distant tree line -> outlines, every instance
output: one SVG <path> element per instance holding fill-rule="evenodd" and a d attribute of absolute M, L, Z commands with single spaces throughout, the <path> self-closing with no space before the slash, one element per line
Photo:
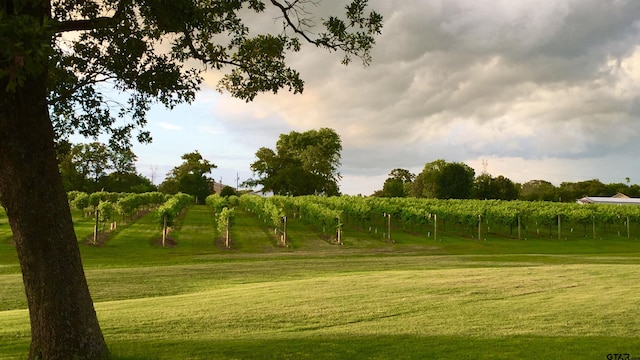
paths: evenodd
<path fill-rule="evenodd" d="M 449 162 L 439 159 L 425 164 L 420 174 L 413 174 L 409 170 L 397 168 L 390 172 L 381 189 L 372 194 L 377 197 L 405 197 L 451 199 L 487 199 L 572 202 L 584 196 L 612 196 L 620 192 L 631 197 L 640 197 L 640 185 L 630 183 L 629 177 L 625 183 L 604 184 L 597 179 L 578 182 L 564 182 L 557 186 L 545 180 L 533 180 L 519 184 L 502 175 L 496 177 L 486 172 L 476 176 L 474 169 L 461 162 Z M 59 169 L 66 190 L 90 193 L 98 191 L 139 193 L 153 191 L 174 194 L 180 192 L 193 195 L 197 202 L 203 203 L 205 198 L 214 193 L 214 181 L 209 175 L 217 166 L 196 151 L 182 155 L 183 162 L 170 171 L 163 182 L 157 187 L 147 178 L 138 173 L 135 165 L 136 155 L 129 149 L 117 149 L 98 142 L 85 144 L 60 143 L 58 147 Z M 340 164 L 341 140 L 333 129 L 324 128 L 301 133 L 295 132 L 280 135 L 275 151 L 267 148 L 260 148 L 256 153 L 257 160 L 250 166 L 257 178 L 248 180 L 242 185 L 250 187 L 262 186 L 262 190 L 281 195 L 339 195 L 338 182 L 341 177 L 337 170 Z M 220 195 L 234 195 L 237 189 L 227 186 Z"/>
<path fill-rule="evenodd" d="M 587 196 L 602 196 L 607 197 L 622 193 L 631 197 L 640 197 L 640 186 L 636 184 L 630 184 L 630 178 L 626 179 L 626 183 L 617 183 L 605 184 L 597 179 L 578 182 L 563 182 L 558 187 L 545 180 L 532 180 L 522 184 L 513 182 L 508 178 L 501 175 L 496 177 L 489 174 L 483 173 L 476 177 L 473 169 L 464 163 L 450 162 L 440 159 L 426 164 L 421 172 L 416 175 L 405 169 L 393 169 L 389 174 L 383 185 L 382 189 L 375 192 L 372 196 L 383 197 L 406 197 L 452 199 L 488 199 L 573 202 L 580 198 Z"/>
<path fill-rule="evenodd" d="M 57 145 L 59 168 L 66 191 L 78 191 L 88 193 L 102 191 L 118 193 L 140 193 L 158 191 L 167 194 L 185 193 L 193 196 L 197 203 L 204 203 L 205 198 L 214 193 L 214 180 L 207 175 L 218 166 L 203 158 L 197 150 L 180 156 L 183 162 L 171 170 L 159 186 L 154 185 L 151 180 L 138 173 L 135 164 L 137 157 L 130 149 L 117 149 L 98 142 L 74 144 L 62 142 Z M 226 185 L 221 191 L 222 196 L 236 195 L 236 190 Z"/>
<path fill-rule="evenodd" d="M 214 193 L 214 181 L 210 174 L 217 166 L 202 156 L 197 150 L 180 156 L 183 162 L 167 173 L 164 181 L 157 187 L 147 178 L 137 173 L 135 162 L 138 157 L 129 149 L 119 149 L 97 142 L 86 144 L 73 144 L 61 141 L 57 146 L 59 168 L 66 191 L 79 191 L 89 193 L 100 191 L 136 193 L 158 191 L 168 194 L 184 193 L 194 196 L 196 203 L 203 203 L 208 196 Z M 256 161 L 250 165 L 255 177 L 244 182 L 243 187 L 253 188 L 260 186 L 262 191 L 282 195 L 339 195 L 338 183 L 341 178 L 338 168 L 340 164 L 342 145 L 339 135 L 333 129 L 323 128 L 300 133 L 293 131 L 288 134 L 281 134 L 274 150 L 262 146 L 256 153 Z M 235 195 L 237 189 L 225 185 L 220 192 L 221 196 Z"/>
<path fill-rule="evenodd" d="M 57 146 L 58 165 L 65 191 L 79 191 L 89 193 L 100 191 L 115 192 L 143 193 L 157 190 L 155 185 L 147 178 L 137 173 L 135 163 L 137 156 L 129 149 L 122 149 L 118 150 L 99 142 L 94 142 L 86 144 L 74 144 L 66 142 L 59 142 Z"/>

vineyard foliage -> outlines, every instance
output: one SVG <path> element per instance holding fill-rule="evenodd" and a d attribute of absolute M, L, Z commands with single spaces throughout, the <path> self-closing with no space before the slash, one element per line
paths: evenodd
<path fill-rule="evenodd" d="M 228 230 L 233 226 L 234 213 L 234 209 L 229 209 L 228 207 L 224 207 L 216 216 L 216 228 L 219 235 L 225 235 Z"/>
<path fill-rule="evenodd" d="M 283 231 L 285 217 L 298 219 L 327 233 L 342 230 L 344 222 L 364 229 L 367 222 L 381 223 L 383 214 L 391 214 L 395 226 L 416 229 L 423 229 L 438 226 L 457 226 L 461 228 L 475 229 L 482 227 L 496 232 L 501 231 L 506 235 L 513 236 L 516 231 L 535 233 L 545 230 L 549 233 L 560 232 L 560 226 L 570 227 L 570 231 L 579 230 L 586 236 L 594 234 L 602 228 L 615 227 L 619 233 L 629 234 L 629 224 L 640 224 L 640 206 L 628 205 L 585 205 L 570 203 L 488 200 L 444 200 L 417 198 L 388 198 L 353 196 L 301 196 L 297 197 L 283 196 L 264 197 L 249 195 L 223 197 L 216 194 L 207 197 L 206 202 L 212 209 L 220 225 L 233 216 L 233 208 L 239 206 L 261 218 L 270 227 Z M 99 192 L 88 194 L 76 191 L 68 194 L 69 203 L 75 208 L 87 211 L 99 210 L 102 222 L 114 219 L 116 215 L 129 216 L 141 209 L 158 207 L 157 212 L 160 223 L 166 217 L 168 227 L 172 224 L 179 211 L 193 202 L 192 197 L 183 193 L 171 196 L 156 192 L 133 194 Z"/>
<path fill-rule="evenodd" d="M 226 196 L 222 196 L 218 194 L 211 194 L 205 200 L 205 204 L 210 207 L 213 211 L 216 225 L 216 229 L 219 235 L 225 237 L 225 243 L 228 248 L 229 245 L 229 230 L 233 225 L 234 215 L 235 213 L 234 208 L 238 205 L 239 199 L 237 195 Z"/>
<path fill-rule="evenodd" d="M 239 202 L 252 211 L 270 219 L 273 226 L 277 226 L 278 220 L 286 215 L 300 218 L 307 223 L 316 225 L 326 229 L 337 229 L 343 227 L 343 221 L 364 227 L 365 221 L 378 221 L 386 214 L 391 214 L 396 224 L 406 227 L 434 226 L 436 219 L 440 223 L 475 229 L 481 226 L 488 228 L 502 227 L 508 229 L 506 235 L 512 235 L 517 230 L 538 231 L 543 228 L 551 231 L 562 224 L 569 224 L 572 232 L 574 227 L 595 232 L 596 227 L 616 225 L 628 227 L 629 223 L 640 223 L 640 206 L 626 205 L 586 205 L 571 203 L 489 200 L 462 200 L 454 199 L 446 200 L 415 198 L 387 198 L 352 196 L 325 197 L 321 196 L 303 196 L 297 197 L 277 196 L 262 198 L 257 196 L 243 195 Z"/>
<path fill-rule="evenodd" d="M 118 211 L 124 216 L 131 216 L 135 213 L 143 209 L 147 209 L 159 206 L 169 199 L 171 196 L 158 192 L 147 192 L 149 193 L 133 194 L 129 194 L 119 199 L 116 205 L 119 210 Z"/>
<path fill-rule="evenodd" d="M 628 219 L 635 222 L 640 222 L 640 207 L 629 205 L 625 206 L 613 205 L 583 205 L 575 203 L 536 202 L 518 201 L 486 200 L 459 200 L 455 199 L 447 200 L 408 198 L 367 198 L 355 196 L 344 196 L 337 198 L 327 198 L 320 200 L 334 208 L 342 208 L 347 215 L 357 218 L 364 218 L 385 213 L 389 213 L 405 222 L 429 224 L 433 219 L 433 215 L 437 215 L 439 219 L 444 219 L 464 225 L 476 226 L 483 219 L 492 223 L 507 226 L 517 226 L 519 218 L 522 223 L 552 225 L 557 224 L 558 218 L 565 221 L 583 224 L 612 224 L 622 219 Z"/>
<path fill-rule="evenodd" d="M 158 192 L 136 193 L 125 193 L 97 192 L 89 194 L 78 191 L 72 191 L 68 193 L 68 199 L 71 207 L 86 212 L 93 212 L 97 209 L 101 213 L 106 213 L 101 220 L 105 221 L 115 219 L 115 215 L 128 216 L 132 216 L 134 213 L 143 209 L 150 209 L 161 205 L 172 196 Z"/>
<path fill-rule="evenodd" d="M 272 198 L 267 198 L 254 195 L 244 195 L 239 198 L 239 205 L 264 220 L 268 225 L 276 229 L 281 229 L 285 213 L 284 209 L 276 204 Z"/>
<path fill-rule="evenodd" d="M 321 226 L 324 232 L 331 230 L 337 230 L 342 228 L 342 216 L 343 210 L 330 207 L 318 200 L 328 199 L 324 197 L 312 196 L 303 196 L 294 198 L 281 197 L 283 203 L 286 203 L 297 212 L 298 216 L 306 223 Z"/>
<path fill-rule="evenodd" d="M 172 226 L 176 218 L 182 209 L 186 208 L 189 205 L 194 203 L 194 198 L 190 195 L 182 193 L 178 193 L 169 198 L 167 201 L 156 210 L 157 212 L 159 222 L 161 226 Z"/>
<path fill-rule="evenodd" d="M 100 222 L 105 223 L 109 222 L 113 220 L 116 214 L 116 209 L 113 203 L 108 201 L 100 201 L 97 208 L 98 209 L 99 219 Z"/>
<path fill-rule="evenodd" d="M 225 208 L 235 208 L 238 204 L 238 196 L 233 195 L 231 196 L 222 196 L 218 194 L 213 194 L 208 196 L 205 200 L 205 204 L 211 208 L 212 208 L 214 213 L 217 214 Z"/>

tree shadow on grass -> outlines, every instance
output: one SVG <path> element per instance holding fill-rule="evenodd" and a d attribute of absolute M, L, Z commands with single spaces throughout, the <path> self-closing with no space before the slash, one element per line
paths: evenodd
<path fill-rule="evenodd" d="M 214 341 L 180 340 L 149 344 L 129 342 L 119 342 L 112 345 L 113 360 L 148 360 L 181 358 L 198 359 L 511 359 L 606 359 L 609 353 L 630 353 L 631 358 L 640 356 L 640 339 L 591 337 L 527 337 L 521 336 L 493 338 L 440 336 L 424 337 L 407 335 L 389 336 L 340 336 L 330 337 L 325 334 L 314 335 L 313 338 L 297 336 L 259 340 L 225 338 L 223 333 Z"/>

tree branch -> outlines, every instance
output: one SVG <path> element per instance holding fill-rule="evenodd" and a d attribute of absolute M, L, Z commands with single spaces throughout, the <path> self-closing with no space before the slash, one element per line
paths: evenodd
<path fill-rule="evenodd" d="M 94 19 L 74 20 L 60 22 L 58 28 L 58 32 L 83 31 L 91 30 L 99 28 L 107 28 L 113 26 L 115 23 L 115 17 L 99 17 Z"/>
<path fill-rule="evenodd" d="M 58 32 L 85 31 L 102 28 L 109 28 L 114 26 L 124 13 L 125 9 L 123 2 L 120 2 L 113 16 L 96 17 L 92 19 L 70 20 L 59 22 L 58 28 Z"/>
<path fill-rule="evenodd" d="M 221 59 L 214 59 L 210 58 L 198 51 L 195 46 L 189 30 L 185 29 L 183 33 L 186 44 L 194 59 L 200 60 L 204 64 L 211 64 L 215 66 L 218 64 L 222 64 L 234 66 L 241 68 L 245 68 L 241 64 L 233 61 Z"/>
<path fill-rule="evenodd" d="M 318 46 L 320 44 L 315 40 L 311 39 L 304 31 L 300 29 L 300 21 L 296 25 L 289 15 L 289 11 L 294 8 L 294 7 L 297 2 L 296 0 L 292 5 L 287 2 L 287 6 L 285 6 L 276 0 L 271 0 L 272 4 L 280 9 L 286 22 L 293 31 L 297 34 L 303 37 L 308 42 Z"/>

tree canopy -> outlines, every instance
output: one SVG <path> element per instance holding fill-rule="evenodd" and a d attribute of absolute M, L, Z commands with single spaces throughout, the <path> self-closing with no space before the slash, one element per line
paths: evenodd
<path fill-rule="evenodd" d="M 415 177 L 411 189 L 411 195 L 415 197 L 434 198 L 446 199 L 455 198 L 459 199 L 470 198 L 472 194 L 475 171 L 466 164 L 457 162 L 449 163 L 441 159 L 432 162 L 425 164 L 423 171 Z"/>
<path fill-rule="evenodd" d="M 631 184 L 631 178 L 625 178 L 626 183 L 621 182 L 605 184 L 596 179 L 574 182 L 563 182 L 557 187 L 547 180 L 531 180 L 521 184 L 517 183 L 502 175 L 495 177 L 487 173 L 483 173 L 474 178 L 475 171 L 464 163 L 449 162 L 439 159 L 425 164 L 423 170 L 416 176 L 407 170 L 398 168 L 391 171 L 384 183 L 382 189 L 374 192 L 372 196 L 383 197 L 400 197 L 404 196 L 442 199 L 457 198 L 493 199 L 506 200 L 551 201 L 574 202 L 578 199 L 587 196 L 596 196 L 609 197 L 621 193 L 630 197 L 640 197 L 640 185 Z"/>
<path fill-rule="evenodd" d="M 150 1 L 128 0 L 97 1 L 74 0 L 26 1 L 16 2 L 9 0 L 0 7 L 0 58 L 0 76 L 7 92 L 20 88 L 31 76 L 46 72 L 48 80 L 48 102 L 58 138 L 65 139 L 74 132 L 91 137 L 103 132 L 111 135 L 111 146 L 126 146 L 134 130 L 139 141 L 151 140 L 150 133 L 142 129 L 150 103 L 159 102 L 170 108 L 182 102 L 192 102 L 199 87 L 204 70 L 229 68 L 218 84 L 218 89 L 229 91 L 233 96 L 250 101 L 260 92 L 277 92 L 281 89 L 302 93 L 304 85 L 299 73 L 286 64 L 286 53 L 300 51 L 303 42 L 343 54 L 342 62 L 348 64 L 355 56 L 367 65 L 371 59 L 370 51 L 375 43 L 374 35 L 380 34 L 383 18 L 376 12 L 366 12 L 367 0 L 355 0 L 347 6 L 344 18 L 332 16 L 322 20 L 322 31 L 313 30 L 312 7 L 317 4 L 311 0 L 277 1 L 242 0 L 226 1 L 198 0 Z M 280 13 L 283 31 L 278 34 L 255 34 L 240 15 L 242 11 L 261 13 L 267 11 L 267 4 Z M 109 82 L 116 90 L 129 97 L 125 103 L 110 101 L 103 82 Z M 204 65 L 190 68 L 184 65 L 188 60 L 196 60 Z M 122 117 L 129 118 L 129 122 L 115 121 Z M 72 32 L 74 36 L 61 36 Z"/>
<path fill-rule="evenodd" d="M 86 144 L 59 144 L 58 149 L 59 167 L 63 182 L 66 191 L 76 190 L 89 193 L 102 190 L 112 192 L 141 192 L 154 191 L 155 187 L 150 180 L 138 174 L 135 166 L 136 156 L 130 149 L 111 149 L 105 144 L 98 142 L 93 142 Z"/>
<path fill-rule="evenodd" d="M 485 173 L 480 175 L 475 179 L 473 192 L 476 199 L 488 199 L 511 200 L 517 199 L 519 195 L 518 186 L 509 179 L 502 175 L 495 177 Z"/>
<path fill-rule="evenodd" d="M 217 166 L 209 161 L 203 158 L 201 154 L 196 149 L 196 151 L 182 155 L 183 163 L 173 168 L 167 175 L 166 179 L 160 186 L 160 191 L 173 194 L 179 192 L 193 195 L 197 203 L 203 204 L 207 196 L 213 193 L 213 179 L 205 174 L 210 174 L 212 169 L 217 168 Z"/>
<path fill-rule="evenodd" d="M 314 0 L 235 0 L 225 1 L 203 0 L 0 0 L 0 192 L 14 236 L 31 316 L 31 342 L 29 358 L 101 359 L 108 357 L 108 350 L 98 323 L 84 274 L 69 208 L 56 157 L 55 141 L 67 140 L 73 133 L 95 138 L 107 135 L 111 149 L 129 148 L 132 135 L 142 142 L 150 141 L 150 135 L 144 128 L 151 103 L 160 103 L 169 108 L 193 101 L 207 69 L 226 70 L 218 88 L 229 92 L 233 96 L 250 101 L 260 92 L 276 92 L 283 89 L 301 93 L 304 84 L 297 71 L 286 64 L 286 54 L 300 50 L 303 43 L 342 53 L 345 65 L 356 57 L 368 65 L 375 35 L 381 32 L 382 17 L 374 11 L 367 12 L 367 0 L 352 0 L 342 17 L 330 16 L 315 28 L 312 19 Z M 268 7 L 279 13 L 283 27 L 272 34 L 256 33 L 243 19 L 242 12 L 264 13 Z M 108 93 L 114 90 L 127 100 L 111 100 Z"/>
<path fill-rule="evenodd" d="M 439 176 L 436 180 L 437 198 L 444 199 L 466 199 L 472 197 L 473 185 L 475 175 L 475 171 L 470 167 L 463 163 L 457 163 L 448 163 L 443 167 Z"/>
<path fill-rule="evenodd" d="M 276 144 L 276 151 L 262 147 L 256 153 L 257 160 L 251 165 L 251 169 L 259 178 L 248 181 L 248 185 L 254 186 L 261 185 L 264 191 L 270 191 L 282 195 L 309 195 L 314 194 L 335 195 L 339 194 L 338 182 L 341 177 L 338 171 L 340 164 L 342 146 L 339 135 L 332 129 L 324 128 L 318 130 L 311 130 L 301 133 L 293 131 L 288 134 L 281 134 Z"/>
<path fill-rule="evenodd" d="M 384 197 L 406 197 L 410 195 L 412 184 L 416 176 L 416 175 L 405 169 L 396 168 L 391 171 L 388 176 L 389 176 L 384 182 L 382 190 L 376 192 L 373 196 Z"/>
<path fill-rule="evenodd" d="M 443 168 L 446 164 L 446 160 L 439 159 L 431 162 L 426 163 L 422 171 L 416 177 L 413 182 L 411 190 L 412 197 L 437 198 L 438 194 L 437 184 L 437 180 Z"/>

